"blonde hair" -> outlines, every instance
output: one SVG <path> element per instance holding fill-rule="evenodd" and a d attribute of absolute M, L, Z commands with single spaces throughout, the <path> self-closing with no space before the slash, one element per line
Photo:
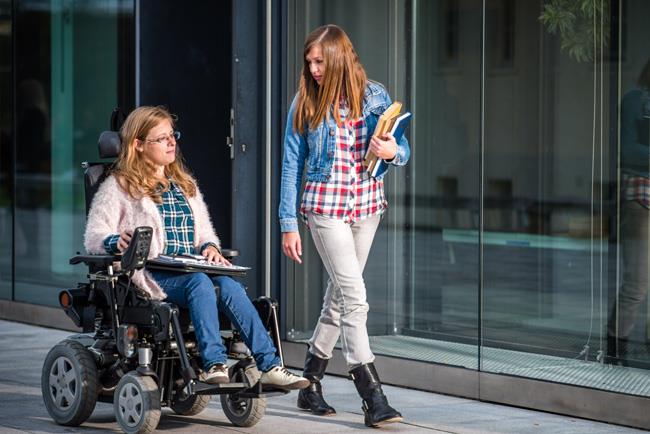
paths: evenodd
<path fill-rule="evenodd" d="M 136 150 L 136 139 L 143 141 L 151 130 L 167 119 L 173 127 L 175 123 L 175 117 L 171 115 L 167 109 L 161 106 L 142 106 L 132 111 L 127 117 L 120 129 L 120 136 L 122 143 L 121 149 L 112 171 L 121 186 L 132 198 L 137 199 L 147 196 L 158 203 L 162 203 L 162 191 L 169 189 L 169 179 L 180 187 L 185 194 L 193 198 L 196 194 L 196 184 L 192 176 L 183 163 L 181 154 L 178 146 L 176 146 L 176 160 L 164 168 L 164 179 L 157 178 L 155 166 L 145 159 L 142 154 Z"/>
<path fill-rule="evenodd" d="M 298 97 L 293 126 L 299 133 L 303 134 L 308 126 L 315 126 L 321 123 L 328 114 L 333 105 L 333 116 L 337 123 L 341 123 L 338 102 L 343 94 L 346 98 L 349 108 L 349 117 L 355 119 L 361 116 L 363 99 L 367 78 L 366 73 L 348 36 L 340 27 L 331 24 L 317 28 L 308 35 L 305 42 L 303 56 L 304 61 L 299 86 Z M 325 69 L 322 84 L 318 84 L 312 76 L 306 57 L 314 46 L 321 46 Z"/>

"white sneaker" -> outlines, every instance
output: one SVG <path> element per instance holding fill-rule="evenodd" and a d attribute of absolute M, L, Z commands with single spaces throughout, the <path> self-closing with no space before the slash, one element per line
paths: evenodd
<path fill-rule="evenodd" d="M 303 389 L 309 387 L 311 381 L 301 376 L 295 375 L 282 366 L 275 366 L 268 371 L 263 373 L 259 381 L 264 385 L 271 385 L 282 389 L 289 390 Z"/>
<path fill-rule="evenodd" d="M 229 383 L 230 379 L 229 378 L 228 369 L 227 365 L 223 364 L 216 364 L 212 366 L 208 371 L 203 373 L 201 379 L 203 381 L 210 384 L 214 384 Z"/>

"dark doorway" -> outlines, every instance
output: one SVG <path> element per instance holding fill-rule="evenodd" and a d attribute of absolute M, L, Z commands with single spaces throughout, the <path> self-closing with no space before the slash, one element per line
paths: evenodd
<path fill-rule="evenodd" d="M 166 105 L 178 118 L 177 128 L 183 133 L 179 144 L 187 164 L 197 178 L 212 217 L 215 228 L 225 248 L 231 246 L 232 173 L 230 153 L 225 138 L 230 135 L 229 120 L 231 102 L 232 0 L 218 2 L 192 2 L 190 7 L 186 3 L 169 0 L 143 0 L 139 2 L 140 64 L 140 105 Z"/>

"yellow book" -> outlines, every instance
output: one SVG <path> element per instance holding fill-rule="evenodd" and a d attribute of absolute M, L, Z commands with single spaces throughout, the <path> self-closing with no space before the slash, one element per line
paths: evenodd
<path fill-rule="evenodd" d="M 396 101 L 389 106 L 379 118 L 373 136 L 381 137 L 391 130 L 396 118 L 399 116 L 402 107 L 402 103 Z M 368 149 L 363 162 L 364 166 L 369 173 L 371 174 L 378 160 L 377 156 Z"/>

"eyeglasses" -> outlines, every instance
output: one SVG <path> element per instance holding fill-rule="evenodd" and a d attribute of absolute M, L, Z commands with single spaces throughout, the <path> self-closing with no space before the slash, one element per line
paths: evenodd
<path fill-rule="evenodd" d="M 164 145 L 168 145 L 171 139 L 172 140 L 173 138 L 174 142 L 175 142 L 179 140 L 181 136 L 181 132 L 179 131 L 175 131 L 170 135 L 165 135 L 160 137 L 156 139 L 146 139 L 143 141 L 150 142 Z"/>

